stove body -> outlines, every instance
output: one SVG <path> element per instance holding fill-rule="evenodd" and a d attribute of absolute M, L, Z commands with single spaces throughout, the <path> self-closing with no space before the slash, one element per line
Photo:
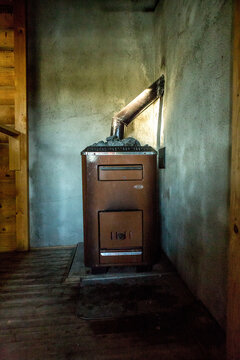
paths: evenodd
<path fill-rule="evenodd" d="M 150 265 L 154 263 L 156 255 L 155 228 L 156 206 L 156 151 L 149 146 L 142 147 L 88 147 L 82 153 L 83 204 L 84 222 L 84 251 L 85 265 L 89 267 L 96 267 L 116 265 Z"/>

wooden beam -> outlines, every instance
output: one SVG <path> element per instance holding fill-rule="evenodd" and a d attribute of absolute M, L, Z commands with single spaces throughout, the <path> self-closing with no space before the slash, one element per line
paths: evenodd
<path fill-rule="evenodd" d="M 20 135 L 20 132 L 15 129 L 12 128 L 12 127 L 5 125 L 1 124 L 3 125 L 0 125 L 0 132 L 12 137 L 16 137 Z"/>
<path fill-rule="evenodd" d="M 29 250 L 29 232 L 28 209 L 28 137 L 27 114 L 26 67 L 26 13 L 25 0 L 14 0 L 14 43 L 15 65 L 15 85 L 16 89 L 15 100 L 15 128 L 21 132 L 21 170 L 16 172 L 16 236 L 17 250 L 24 251 Z"/>
<path fill-rule="evenodd" d="M 230 233 L 229 256 L 228 292 L 227 326 L 227 360 L 240 360 L 240 0 L 234 0 L 234 24 L 233 31 L 234 35 L 233 48 L 233 79 L 232 102 L 232 149 L 231 172 L 231 189 L 230 212 Z"/>

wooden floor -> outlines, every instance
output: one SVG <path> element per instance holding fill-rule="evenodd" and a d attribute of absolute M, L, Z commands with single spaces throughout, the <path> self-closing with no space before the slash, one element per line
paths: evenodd
<path fill-rule="evenodd" d="M 72 253 L 72 249 L 34 251 L 28 253 L 0 254 L 0 360 L 50 360 L 55 359 L 62 360 L 109 359 L 186 360 L 199 360 L 224 359 L 224 337 L 221 331 L 211 317 L 197 301 L 193 299 L 190 303 L 172 311 L 169 307 L 167 312 L 163 314 L 152 314 L 135 318 L 95 320 L 89 321 L 76 317 L 76 306 L 79 296 L 79 283 L 63 282 L 66 277 L 66 273 Z M 181 280 L 171 273 L 173 280 L 166 282 L 167 286 L 173 286 L 180 289 Z"/>

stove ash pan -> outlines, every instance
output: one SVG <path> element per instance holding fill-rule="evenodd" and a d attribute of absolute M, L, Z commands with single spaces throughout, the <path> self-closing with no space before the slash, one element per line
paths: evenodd
<path fill-rule="evenodd" d="M 89 267 L 96 267 L 116 265 L 150 265 L 154 263 L 157 251 L 155 235 L 156 221 L 156 151 L 148 146 L 126 147 L 97 147 L 91 146 L 82 151 L 83 195 L 84 225 L 84 251 L 85 265 Z"/>

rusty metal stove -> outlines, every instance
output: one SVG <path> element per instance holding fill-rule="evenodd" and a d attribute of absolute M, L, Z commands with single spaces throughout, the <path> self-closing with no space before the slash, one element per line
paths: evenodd
<path fill-rule="evenodd" d="M 149 265 L 153 263 L 156 255 L 155 232 L 156 200 L 156 151 L 149 146 L 129 147 L 95 147 L 89 146 L 82 153 L 83 190 L 85 266 L 96 267 L 116 265 Z"/>

